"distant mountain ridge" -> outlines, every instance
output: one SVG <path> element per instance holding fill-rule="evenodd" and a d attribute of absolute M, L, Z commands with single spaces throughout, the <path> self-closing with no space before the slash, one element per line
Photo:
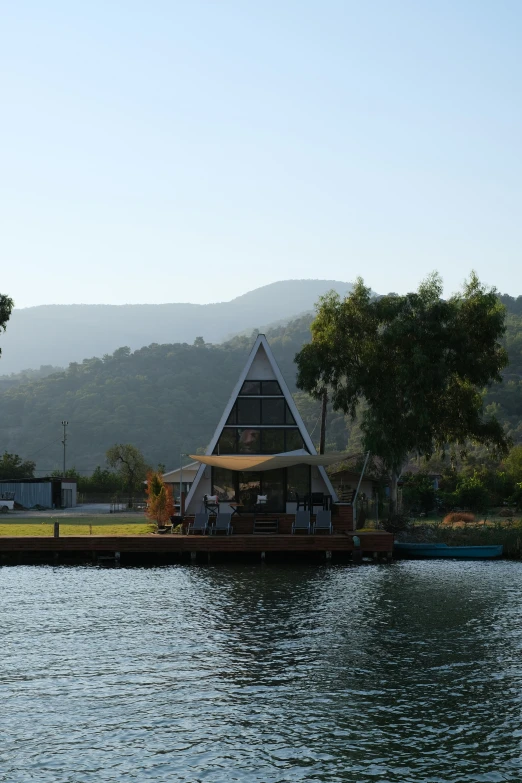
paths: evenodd
<path fill-rule="evenodd" d="M 46 305 L 14 310 L 5 334 L 0 335 L 1 356 L 0 361 L 0 375 L 19 372 L 26 369 L 36 369 L 44 365 L 67 367 L 70 362 L 81 362 L 85 357 L 109 355 L 124 344 L 134 350 L 155 343 L 192 343 L 197 336 L 202 336 L 206 342 L 219 343 L 235 334 L 278 322 L 282 323 L 311 310 L 320 296 L 332 289 L 343 295 L 352 289 L 351 283 L 332 280 L 286 280 L 273 283 L 248 292 L 230 301 L 202 305 L 189 303 L 126 305 Z"/>

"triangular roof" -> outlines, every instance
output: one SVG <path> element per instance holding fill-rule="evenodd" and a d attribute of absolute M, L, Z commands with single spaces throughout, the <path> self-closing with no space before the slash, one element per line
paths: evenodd
<path fill-rule="evenodd" d="M 309 453 L 315 455 L 317 452 L 276 361 L 268 342 L 264 334 L 259 334 L 252 348 L 245 365 L 234 388 L 213 436 L 206 451 L 207 456 L 212 454 L 239 394 L 245 380 L 249 380 L 249 374 L 254 373 L 250 379 L 259 380 L 258 371 L 266 368 L 267 363 L 273 374 L 273 378 L 277 380 L 297 426 Z M 201 464 L 186 500 L 186 507 L 188 507 L 196 491 L 205 469 L 205 465 Z M 318 469 L 328 489 L 334 500 L 336 499 L 336 494 L 324 468 L 320 465 Z"/>

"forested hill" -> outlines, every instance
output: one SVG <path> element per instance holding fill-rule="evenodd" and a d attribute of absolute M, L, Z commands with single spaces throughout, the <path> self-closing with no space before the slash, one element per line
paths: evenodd
<path fill-rule="evenodd" d="M 119 348 L 112 355 L 69 364 L 68 370 L 0 390 L 0 449 L 25 455 L 37 462 L 37 468 L 45 472 L 61 466 L 61 422 L 64 418 L 69 421 L 68 464 L 86 472 L 103 463 L 106 449 L 115 442 L 130 442 L 142 449 L 150 464 L 178 465 L 180 451 L 189 452 L 207 445 L 251 348 L 252 338 L 239 337 L 222 345 L 154 344 L 133 352 L 128 348 Z M 286 378 L 293 387 L 294 376 L 293 357 L 308 335 L 309 316 L 275 331 L 273 342 L 276 355 Z"/>
<path fill-rule="evenodd" d="M 62 453 L 60 421 L 69 420 L 67 464 L 87 473 L 103 462 L 106 449 L 115 442 L 130 442 L 140 447 L 151 464 L 163 463 L 170 467 L 179 465 L 179 452 L 190 452 L 207 446 L 253 343 L 252 337 L 237 337 L 223 345 L 154 344 L 133 352 L 121 347 L 111 355 L 70 364 L 67 370 L 0 389 L 0 450 L 18 453 L 25 459 L 35 459 L 39 470 L 46 472 L 61 466 Z M 516 442 L 522 442 L 522 316 L 509 312 L 506 342 L 512 362 L 505 372 L 505 382 L 488 391 L 486 401 L 489 411 L 497 413 Z M 310 316 L 305 316 L 266 333 L 290 389 L 295 393 L 295 354 L 309 337 Z M 329 413 L 327 441 L 331 449 L 357 449 L 358 427 L 348 427 L 342 415 Z M 314 440 L 318 440 L 318 405 L 299 392 L 295 398 Z"/>
<path fill-rule="evenodd" d="M 27 368 L 37 368 L 43 365 L 67 366 L 71 362 L 81 362 L 85 356 L 101 356 L 111 353 L 124 344 L 134 350 L 153 343 L 193 342 L 197 336 L 202 336 L 206 342 L 218 343 L 237 333 L 258 328 L 283 320 L 287 321 L 313 309 L 315 301 L 330 288 L 344 295 L 351 287 L 350 283 L 328 280 L 288 280 L 277 282 L 251 291 L 230 301 L 204 305 L 185 303 L 163 304 L 103 305 L 46 305 L 14 310 L 6 333 L 0 335 L 1 356 L 0 374 L 17 373 Z"/>

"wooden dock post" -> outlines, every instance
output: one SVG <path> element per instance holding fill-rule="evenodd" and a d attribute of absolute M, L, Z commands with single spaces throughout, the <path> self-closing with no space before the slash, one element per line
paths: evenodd
<path fill-rule="evenodd" d="M 195 551 L 191 551 L 190 554 L 190 558 L 192 563 L 194 563 L 196 562 L 197 552 Z"/>
<path fill-rule="evenodd" d="M 54 528 L 53 532 L 54 538 L 59 538 L 59 529 L 60 523 L 56 521 L 54 523 Z"/>

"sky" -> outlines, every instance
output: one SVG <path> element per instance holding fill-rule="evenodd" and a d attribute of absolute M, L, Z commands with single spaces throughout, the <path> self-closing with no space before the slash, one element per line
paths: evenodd
<path fill-rule="evenodd" d="M 377 292 L 407 292 L 435 269 L 442 275 L 447 293 L 457 290 L 473 268 L 484 282 L 516 296 L 522 293 L 522 153 L 522 57 L 520 50 L 522 7 L 520 0 L 314 0 L 183 0 L 107 0 L 85 3 L 0 0 L 0 292 L 12 296 L 18 308 L 50 303 L 212 302 L 229 300 L 249 290 L 285 278 L 324 278 L 351 281 L 359 275 Z"/>

